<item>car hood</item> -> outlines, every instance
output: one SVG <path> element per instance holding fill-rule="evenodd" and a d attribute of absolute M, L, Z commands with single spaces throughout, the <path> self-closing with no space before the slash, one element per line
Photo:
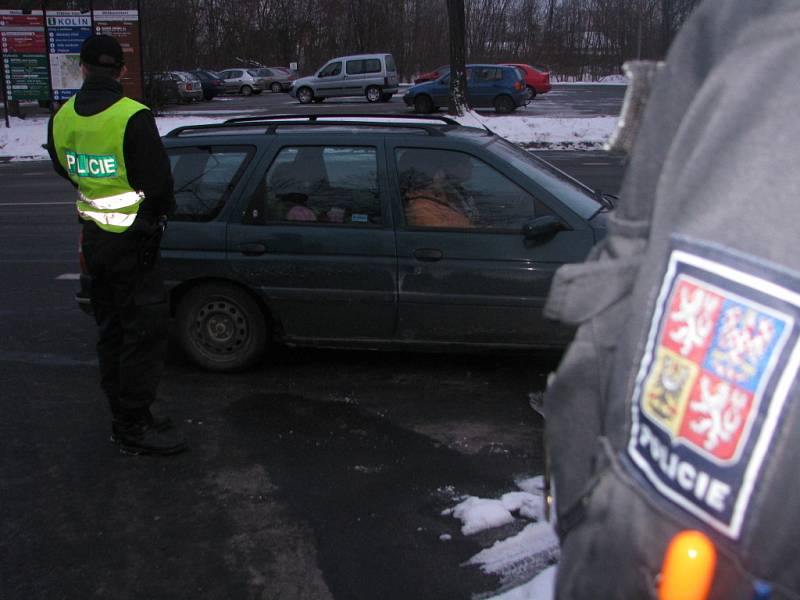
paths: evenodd
<path fill-rule="evenodd" d="M 431 81 L 425 82 L 411 86 L 407 91 L 408 94 L 414 94 L 425 91 L 430 91 L 434 86 L 438 80 L 434 80 L 436 81 Z"/>
<path fill-rule="evenodd" d="M 304 77 L 298 78 L 292 81 L 293 85 L 296 87 L 304 83 L 311 83 L 315 78 L 315 76 L 308 76 Z"/>

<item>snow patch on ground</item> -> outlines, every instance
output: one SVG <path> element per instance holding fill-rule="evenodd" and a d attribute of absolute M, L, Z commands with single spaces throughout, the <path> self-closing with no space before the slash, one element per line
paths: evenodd
<path fill-rule="evenodd" d="M 10 129 L 0 123 L 0 158 L 11 158 L 17 160 L 38 160 L 50 158 L 47 151 L 43 146 L 47 141 L 47 119 L 40 117 L 21 119 L 13 117 L 10 120 Z M 162 136 L 174 129 L 181 126 L 222 122 L 222 119 L 214 119 L 199 117 L 157 117 L 156 121 L 159 132 Z"/>
<path fill-rule="evenodd" d="M 479 123 L 509 141 L 529 147 L 538 147 L 554 149 L 583 149 L 602 148 L 619 122 L 617 117 L 568 118 L 551 118 L 516 116 L 499 117 L 479 115 L 471 110 L 470 114 L 456 119 L 463 125 L 477 127 Z"/>
<path fill-rule="evenodd" d="M 554 597 L 555 581 L 557 573 L 557 565 L 553 565 L 548 567 L 527 583 L 490 598 L 486 600 L 550 600 Z"/>
<path fill-rule="evenodd" d="M 457 119 L 464 125 L 472 127 L 486 127 L 504 138 L 527 147 L 558 149 L 600 149 L 616 126 L 617 117 L 573 118 L 548 118 L 517 116 L 494 116 L 480 115 L 470 110 L 465 116 Z M 35 117 L 26 119 L 10 118 L 10 129 L 0 125 L 0 159 L 25 160 L 39 160 L 48 158 L 47 152 L 42 146 L 47 141 L 47 118 Z M 223 122 L 225 118 L 212 118 L 197 116 L 187 116 L 177 117 L 164 116 L 155 118 L 161 136 L 180 126 Z"/>
<path fill-rule="evenodd" d="M 560 550 L 556 533 L 550 524 L 544 520 L 544 482 L 542 476 L 517 480 L 518 490 L 503 494 L 498 500 L 469 496 L 442 513 L 458 519 L 462 522 L 462 532 L 465 536 L 520 521 L 530 521 L 517 534 L 497 542 L 473 556 L 466 564 L 478 566 L 483 572 L 499 576 L 503 592 L 490 600 L 544 600 L 552 597 L 554 571 L 551 567 L 557 562 Z"/>

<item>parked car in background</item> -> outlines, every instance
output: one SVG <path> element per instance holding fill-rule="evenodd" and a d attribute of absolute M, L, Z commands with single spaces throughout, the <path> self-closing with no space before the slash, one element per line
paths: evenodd
<path fill-rule="evenodd" d="M 262 79 L 263 90 L 269 89 L 272 93 L 287 92 L 291 89 L 293 80 L 287 72 L 282 70 L 269 67 L 271 68 L 259 68 L 254 70 L 256 76 Z"/>
<path fill-rule="evenodd" d="M 549 70 L 543 67 L 536 67 L 528 64 L 508 63 L 502 63 L 504 64 L 518 68 L 522 73 L 528 92 L 528 99 L 531 100 L 537 95 L 549 92 L 551 89 L 550 75 Z"/>
<path fill-rule="evenodd" d="M 418 84 L 423 83 L 429 81 L 434 81 L 445 75 L 449 73 L 450 69 L 449 65 L 442 65 L 431 71 L 420 74 L 414 81 L 414 84 Z"/>
<path fill-rule="evenodd" d="M 266 79 L 257 75 L 257 69 L 235 68 L 230 68 L 219 72 L 223 79 L 226 93 L 240 94 L 244 96 L 249 96 L 253 94 L 260 94 L 265 88 Z"/>
<path fill-rule="evenodd" d="M 272 66 L 268 68 L 282 71 L 288 74 L 290 79 L 293 81 L 299 77 L 298 71 L 292 69 L 289 67 L 278 67 Z"/>
<path fill-rule="evenodd" d="M 487 64 L 467 65 L 467 93 L 470 105 L 476 108 L 493 108 L 499 113 L 508 113 L 527 103 L 526 88 L 519 71 L 513 67 Z M 419 113 L 432 113 L 449 103 L 449 73 L 436 80 L 412 86 L 403 97 L 405 103 Z"/>
<path fill-rule="evenodd" d="M 221 371 L 239 370 L 256 362 L 267 348 L 280 353 L 277 342 L 304 346 L 419 349 L 563 348 L 573 331 L 544 318 L 543 308 L 554 272 L 564 263 L 580 262 L 605 232 L 608 204 L 599 201 L 595 193 L 551 165 L 484 129 L 465 127 L 447 118 L 386 115 L 352 117 L 331 115 L 237 118 L 222 124 L 180 127 L 163 138 L 174 177 L 176 208 L 161 243 L 161 261 L 178 339 L 188 357 L 203 368 Z M 88 309 L 89 275 L 83 274 L 78 301 Z"/>
<path fill-rule="evenodd" d="M 302 103 L 320 102 L 329 97 L 358 96 L 363 95 L 370 102 L 388 102 L 398 90 L 398 80 L 396 66 L 392 54 L 364 54 L 340 57 L 330 60 L 314 76 L 299 78 L 294 81 L 290 94 Z"/>
<path fill-rule="evenodd" d="M 200 80 L 204 99 L 209 100 L 220 94 L 224 93 L 225 89 L 223 77 L 218 72 L 202 69 L 198 69 L 189 72 Z"/>
<path fill-rule="evenodd" d="M 160 72 L 150 72 L 145 75 L 145 95 L 149 102 L 157 104 L 163 104 L 173 102 L 188 102 L 202 100 L 203 96 L 202 84 L 196 75 L 182 71 L 164 71 Z"/>

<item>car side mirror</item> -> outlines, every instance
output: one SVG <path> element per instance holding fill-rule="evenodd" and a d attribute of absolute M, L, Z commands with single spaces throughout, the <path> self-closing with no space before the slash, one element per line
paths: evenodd
<path fill-rule="evenodd" d="M 540 241 L 544 238 L 551 236 L 560 231 L 567 228 L 562 221 L 556 217 L 551 215 L 546 216 L 538 217 L 527 223 L 523 227 L 523 234 L 526 239 Z"/>

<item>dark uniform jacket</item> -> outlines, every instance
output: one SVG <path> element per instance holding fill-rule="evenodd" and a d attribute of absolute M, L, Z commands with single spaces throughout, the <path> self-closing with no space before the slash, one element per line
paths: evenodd
<path fill-rule="evenodd" d="M 768 582 L 774 599 L 800 598 L 800 487 L 796 482 L 800 453 L 800 402 L 797 373 L 800 362 L 800 254 L 796 237 L 800 215 L 800 60 L 800 4 L 795 0 L 710 0 L 698 7 L 675 41 L 651 97 L 607 237 L 585 264 L 567 266 L 558 271 L 547 307 L 549 315 L 580 327 L 546 395 L 547 443 L 554 483 L 562 554 L 557 583 L 558 599 L 655 599 L 658 576 L 669 540 L 682 529 L 698 529 L 709 535 L 719 552 L 711 599 L 750 600 L 756 581 Z"/>
<path fill-rule="evenodd" d="M 173 185 L 169 160 L 163 147 L 152 113 L 148 110 L 142 110 L 134 115 L 129 121 L 124 135 L 123 150 L 128 179 L 132 189 L 144 192 L 145 198 L 139 207 L 138 216 L 150 223 L 155 222 L 159 216 L 168 214 L 174 208 Z M 85 81 L 75 100 L 75 111 L 82 116 L 90 116 L 103 111 L 122 98 L 123 92 L 121 84 L 112 78 L 100 76 L 90 76 Z M 51 117 L 48 127 L 48 149 L 55 171 L 68 180 L 68 176 L 55 155 L 53 139 L 53 121 Z"/>

